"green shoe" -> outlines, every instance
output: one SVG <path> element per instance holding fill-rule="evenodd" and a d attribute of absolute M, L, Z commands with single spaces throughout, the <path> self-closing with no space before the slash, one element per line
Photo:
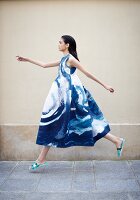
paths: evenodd
<path fill-rule="evenodd" d="M 124 145 L 125 141 L 125 139 L 123 138 L 121 138 L 122 141 L 120 146 L 121 147 L 117 148 L 117 153 L 118 157 L 121 157 Z"/>
<path fill-rule="evenodd" d="M 42 163 L 44 164 L 39 164 L 35 161 L 29 168 L 29 170 L 35 170 L 40 167 L 44 166 L 48 164 L 47 162 Z"/>

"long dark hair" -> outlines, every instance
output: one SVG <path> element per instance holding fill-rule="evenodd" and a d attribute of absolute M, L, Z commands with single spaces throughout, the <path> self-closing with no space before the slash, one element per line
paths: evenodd
<path fill-rule="evenodd" d="M 79 62 L 79 59 L 77 54 L 76 45 L 76 41 L 75 40 L 72 36 L 68 35 L 64 35 L 60 37 L 63 38 L 63 39 L 65 43 L 65 44 L 69 43 L 69 45 L 68 49 L 71 55 L 72 54 Z"/>

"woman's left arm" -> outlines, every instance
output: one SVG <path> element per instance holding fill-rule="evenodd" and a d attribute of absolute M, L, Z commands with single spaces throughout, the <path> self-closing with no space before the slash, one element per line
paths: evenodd
<path fill-rule="evenodd" d="M 71 66 L 73 66 L 77 68 L 86 75 L 86 76 L 95 81 L 102 85 L 103 87 L 111 92 L 114 92 L 114 89 L 110 86 L 104 84 L 98 79 L 90 73 L 84 69 L 82 65 L 80 63 L 76 58 L 72 57 L 73 58 L 69 58 L 69 62 Z"/>

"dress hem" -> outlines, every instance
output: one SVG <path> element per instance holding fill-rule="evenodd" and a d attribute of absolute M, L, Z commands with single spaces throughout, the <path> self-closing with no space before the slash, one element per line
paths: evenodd
<path fill-rule="evenodd" d="M 111 131 L 110 127 L 111 126 L 107 125 L 102 133 L 99 133 L 94 137 L 94 141 L 89 143 L 85 142 L 87 143 L 82 143 L 82 144 L 77 142 L 77 143 L 73 141 L 74 142 L 69 142 L 69 144 L 64 146 L 62 144 L 61 146 L 53 144 L 52 145 L 48 145 L 40 142 L 36 142 L 36 144 L 45 146 L 46 147 L 62 148 L 64 148 L 76 146 L 80 146 L 91 147 L 95 146 L 95 143 L 100 139 L 106 135 L 107 133 Z"/>

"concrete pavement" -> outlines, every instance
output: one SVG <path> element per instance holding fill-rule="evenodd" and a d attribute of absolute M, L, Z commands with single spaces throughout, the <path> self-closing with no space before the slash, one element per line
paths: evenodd
<path fill-rule="evenodd" d="M 59 200 L 103 200 L 140 200 L 140 160 L 116 160 L 118 161 L 110 160 L 88 160 L 86 161 L 48 161 L 48 165 L 41 168 L 31 173 L 28 169 L 33 161 L 0 161 L 0 200 L 12 200 L 10 199 L 19 200 Z"/>

